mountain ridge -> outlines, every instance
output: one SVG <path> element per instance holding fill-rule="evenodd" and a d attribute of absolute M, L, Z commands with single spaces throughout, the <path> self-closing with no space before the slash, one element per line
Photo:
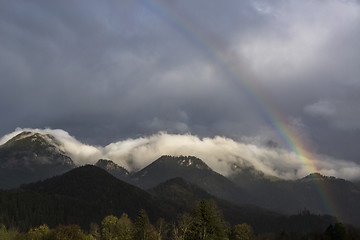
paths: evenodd
<path fill-rule="evenodd" d="M 115 163 L 111 160 L 104 159 L 100 159 L 93 165 L 99 167 L 105 170 L 117 178 L 121 180 L 123 180 L 127 182 L 129 181 L 128 179 L 130 175 L 130 173 L 124 168 Z"/>
<path fill-rule="evenodd" d="M 323 231 L 325 227 L 337 221 L 333 217 L 311 215 L 316 224 L 306 224 L 308 219 L 301 217 L 295 221 L 291 221 L 291 217 L 254 206 L 246 205 L 239 205 L 216 198 L 195 185 L 191 184 L 180 178 L 171 179 L 149 191 L 145 191 L 115 178 L 101 168 L 89 164 L 72 170 L 62 175 L 34 183 L 22 185 L 20 189 L 8 190 L 0 190 L 0 222 L 17 226 L 25 232 L 32 227 L 47 223 L 51 228 L 61 224 L 78 224 L 86 230 L 91 222 L 100 224 L 101 220 L 108 215 L 120 216 L 125 211 L 133 220 L 140 209 L 145 209 L 153 222 L 159 218 L 164 218 L 172 222 L 180 214 L 191 210 L 196 201 L 207 199 L 214 199 L 232 224 L 247 222 L 252 224 L 257 233 L 286 231 L 299 230 L 294 228 L 295 223 L 302 223 L 305 227 L 300 231 Z M 183 205 L 185 199 L 190 201 Z"/>
<path fill-rule="evenodd" d="M 240 189 L 236 187 L 234 183 L 222 175 L 212 170 L 208 165 L 198 158 L 191 156 L 181 156 L 177 157 L 166 155 L 159 158 L 141 170 L 131 175 L 131 183 L 144 189 L 149 189 L 172 178 L 179 177 L 186 179 L 189 182 L 195 184 L 210 193 L 216 196 L 221 196 L 225 199 L 229 199 L 238 200 L 239 192 Z"/>
<path fill-rule="evenodd" d="M 51 135 L 24 131 L 0 146 L 0 188 L 11 188 L 16 187 L 23 183 L 44 179 L 61 174 L 75 167 L 75 165 L 71 158 L 62 150 L 60 148 L 60 143 Z"/>
<path fill-rule="evenodd" d="M 360 207 L 358 203 L 360 199 L 360 187 L 346 180 L 324 176 L 318 173 L 312 173 L 300 179 L 294 180 L 271 179 L 252 168 L 242 169 L 238 178 L 228 178 L 212 170 L 205 162 L 194 156 L 174 156 L 164 155 L 154 161 L 146 167 L 135 173 L 130 173 L 110 160 L 101 159 L 95 164 L 106 170 L 119 179 L 143 189 L 150 189 L 173 178 L 179 177 L 199 187 L 209 194 L 239 204 L 253 204 L 287 214 L 295 213 L 303 209 L 307 209 L 317 214 L 331 214 L 332 212 L 327 209 L 320 191 L 319 186 L 327 190 L 329 199 L 333 200 L 333 205 L 338 206 L 340 211 L 344 216 L 343 221 L 356 224 L 360 223 Z M 76 166 L 71 159 L 61 149 L 60 144 L 53 136 L 39 133 L 23 132 L 0 146 L 0 188 L 16 187 L 23 183 L 29 183 L 65 173 Z M 7 162 L 11 162 L 15 169 L 5 168 Z M 63 162 L 65 167 L 61 164 L 56 165 L 57 161 Z M 15 164 L 19 164 L 19 168 L 17 169 Z M 35 163 L 40 159 L 40 163 Z"/>

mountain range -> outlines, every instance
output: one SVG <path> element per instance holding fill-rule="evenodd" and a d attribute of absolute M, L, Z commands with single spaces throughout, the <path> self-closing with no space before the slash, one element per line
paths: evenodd
<path fill-rule="evenodd" d="M 243 204 L 253 204 L 287 214 L 292 214 L 300 212 L 305 209 L 317 214 L 329 214 L 336 215 L 342 221 L 358 225 L 360 221 L 360 188 L 351 182 L 333 177 L 324 176 L 318 173 L 313 173 L 301 179 L 295 180 L 285 180 L 274 178 L 270 178 L 260 173 L 252 174 L 245 171 L 245 176 L 241 176 L 241 172 L 237 173 L 237 177 L 227 178 L 215 172 L 199 159 L 191 156 L 181 156 L 177 157 L 169 156 L 162 156 L 146 167 L 138 172 L 127 175 L 123 175 L 119 178 L 143 189 L 148 189 L 172 178 L 180 177 L 213 195 L 231 202 Z"/>
<path fill-rule="evenodd" d="M 224 216 L 232 223 L 249 222 L 259 232 L 265 232 L 269 229 L 291 229 L 291 219 L 296 219 L 310 231 L 314 220 L 322 227 L 335 221 L 333 217 L 319 215 L 326 214 L 335 215 L 339 220 L 360 227 L 360 188 L 351 182 L 314 173 L 297 180 L 284 180 L 267 176 L 255 169 L 240 169 L 230 176 L 226 177 L 214 171 L 200 159 L 193 156 L 162 156 L 138 172 L 131 172 L 109 160 L 101 159 L 93 166 L 77 167 L 53 136 L 32 132 L 22 132 L 4 144 L 0 146 L 0 188 L 9 190 L 0 190 L 0 221 L 12 224 L 24 229 L 46 221 L 49 225 L 75 223 L 88 227 L 89 221 L 98 222 L 106 215 L 126 212 L 133 217 L 139 209 L 144 208 L 148 211 L 150 218 L 174 218 L 179 212 L 188 210 L 194 202 L 200 199 L 216 199 L 219 206 L 224 212 Z M 301 220 L 288 216 L 305 210 L 317 214 L 299 215 Z M 63 210 L 54 217 L 54 205 Z M 21 209 L 32 209 L 32 212 L 21 213 Z M 41 207 L 36 204 L 42 202 Z M 15 208 L 21 206 L 20 210 Z"/>
<path fill-rule="evenodd" d="M 62 175 L 34 183 L 24 184 L 18 189 L 6 190 L 0 190 L 0 221 L 11 226 L 17 226 L 20 230 L 25 231 L 32 227 L 47 223 L 51 228 L 61 224 L 79 224 L 82 228 L 87 229 L 91 223 L 100 223 L 105 216 L 112 215 L 119 216 L 124 212 L 134 219 L 139 209 L 145 209 L 153 223 L 159 218 L 163 218 L 170 222 L 174 221 L 179 214 L 190 211 L 195 202 L 204 199 L 211 199 L 216 201 L 219 207 L 223 212 L 225 217 L 232 225 L 244 222 L 253 225 L 255 233 L 278 232 L 284 231 L 291 232 L 307 232 L 323 231 L 328 226 L 336 222 L 336 218 L 326 215 L 314 215 L 309 213 L 290 216 L 252 205 L 242 205 L 233 203 L 217 198 L 198 187 L 180 178 L 171 179 L 147 191 L 126 183 L 116 178 L 102 169 L 91 165 L 86 165 L 72 170 Z M 299 224 L 303 226 L 298 228 Z"/>

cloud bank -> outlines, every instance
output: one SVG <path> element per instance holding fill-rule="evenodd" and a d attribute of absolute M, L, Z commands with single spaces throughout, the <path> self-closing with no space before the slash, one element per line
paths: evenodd
<path fill-rule="evenodd" d="M 68 1 L 57 0 L 47 1 L 0 1 L 0 100 L 1 124 L 0 135 L 4 135 L 19 126 L 42 128 L 64 129 L 87 143 L 105 145 L 118 140 L 120 136 L 133 139 L 139 136 L 153 136 L 162 131 L 174 134 L 192 133 L 202 139 L 206 137 L 225 136 L 232 139 L 240 139 L 244 136 L 258 136 L 260 131 L 271 127 L 246 89 L 242 83 L 248 83 L 258 95 L 267 99 L 287 118 L 298 118 L 309 131 L 309 141 L 313 140 L 319 152 L 360 163 L 360 153 L 357 146 L 360 141 L 360 64 L 360 2 L 356 0 L 289 0 L 285 1 L 251 0 L 230 0 L 226 1 L 200 0 L 101 1 L 88 0 Z M 229 73 L 229 68 L 237 72 L 238 76 Z"/>
<path fill-rule="evenodd" d="M 251 144 L 240 139 L 259 137 L 264 143 L 268 140 L 281 141 L 268 116 L 279 112 L 286 124 L 294 125 L 318 154 L 314 156 L 321 171 L 331 173 L 332 169 L 341 176 L 352 177 L 353 162 L 360 164 L 359 144 L 360 140 L 360 0 L 229 0 L 225 2 L 216 0 L 151 0 L 147 1 L 127 0 L 118 1 L 106 0 L 101 1 L 91 0 L 63 1 L 18 0 L 14 1 L 0 1 L 0 114 L 0 137 L 18 127 L 63 129 L 76 137 L 77 141 L 65 132 L 58 132 L 64 139 L 64 146 L 77 162 L 94 162 L 99 157 L 112 158 L 130 169 L 138 169 L 162 154 L 196 154 L 225 174 L 229 170 L 227 159 L 245 159 L 270 174 L 293 177 L 304 175 L 307 169 L 292 154 L 280 149 L 266 149 L 260 144 Z M 192 142 L 200 149 L 205 148 L 208 155 L 193 151 L 186 142 Z M 175 141 L 182 142 L 174 146 L 164 145 Z M 227 144 L 233 147 L 225 151 Z M 120 137 L 127 140 L 118 142 Z"/>
<path fill-rule="evenodd" d="M 261 146 L 248 143 L 235 141 L 225 137 L 217 136 L 213 138 L 200 138 L 196 136 L 188 134 L 169 134 L 164 132 L 160 132 L 151 136 L 128 139 L 112 143 L 105 146 L 95 146 L 87 145 L 77 140 L 66 131 L 58 129 L 22 129 L 18 128 L 13 132 L 4 136 L 0 140 L 1 145 L 22 131 L 32 131 L 55 136 L 57 140 L 61 143 L 61 147 L 74 161 L 78 165 L 89 164 L 93 164 L 100 158 L 110 159 L 129 170 L 130 171 L 136 171 L 142 169 L 162 155 L 192 155 L 200 158 L 214 170 L 226 176 L 232 174 L 232 165 L 245 166 L 253 165 L 257 170 L 263 171 L 266 174 L 286 179 L 294 179 L 303 177 L 312 171 L 304 163 L 300 161 L 297 155 L 282 148 Z M 313 162 L 317 167 L 319 172 L 325 175 L 333 176 L 351 180 L 356 179 L 360 179 L 360 167 L 357 163 L 332 158 L 328 156 L 314 154 Z"/>

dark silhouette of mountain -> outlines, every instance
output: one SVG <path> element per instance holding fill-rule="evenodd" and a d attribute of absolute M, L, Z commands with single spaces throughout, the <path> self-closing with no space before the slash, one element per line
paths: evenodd
<path fill-rule="evenodd" d="M 246 222 L 256 227 L 256 232 L 265 232 L 271 229 L 278 228 L 278 226 L 280 219 L 285 217 L 285 215 L 281 214 L 252 205 L 240 205 L 223 200 L 210 194 L 194 184 L 189 183 L 181 178 L 173 178 L 149 190 L 149 192 L 153 194 L 166 203 L 171 205 L 181 212 L 189 211 L 196 201 L 204 199 L 212 199 L 216 201 L 218 205 L 223 211 L 225 219 L 232 224 L 236 224 Z M 275 223 L 273 225 L 268 223 Z"/>
<path fill-rule="evenodd" d="M 324 231 L 327 226 L 335 222 L 334 218 L 327 216 L 318 216 L 309 214 L 305 219 L 303 215 L 295 216 L 288 216 L 263 209 L 258 207 L 247 205 L 239 205 L 216 198 L 200 188 L 179 178 L 173 179 L 161 184 L 147 192 L 115 178 L 104 170 L 92 165 L 87 165 L 70 171 L 62 175 L 34 183 L 22 185 L 20 189 L 0 190 L 0 221 L 8 226 L 14 226 L 25 232 L 31 227 L 46 223 L 52 228 L 60 224 L 78 224 L 86 230 L 91 222 L 98 223 L 107 215 L 113 215 L 120 216 L 125 211 L 133 220 L 140 209 L 145 209 L 153 223 L 161 216 L 171 222 L 180 214 L 185 211 L 190 211 L 195 202 L 201 199 L 214 199 L 223 211 L 225 218 L 234 224 L 245 222 L 251 224 L 257 233 L 268 232 L 278 232 L 282 230 L 290 232 L 310 232 L 316 230 Z M 308 224 L 310 217 L 312 224 Z M 296 226 L 303 226 L 303 228 L 296 228 Z"/>
<path fill-rule="evenodd" d="M 162 202 L 162 206 L 166 206 L 168 210 L 175 209 L 179 212 L 189 211 L 193 207 L 195 202 L 203 199 L 214 200 L 223 212 L 225 219 L 233 225 L 246 222 L 246 223 L 251 225 L 256 233 L 277 232 L 285 231 L 288 232 L 294 232 L 304 234 L 317 231 L 322 232 L 331 224 L 335 224 L 336 220 L 334 217 L 326 215 L 316 215 L 312 214 L 308 211 L 304 211 L 299 214 L 290 216 L 272 211 L 253 205 L 241 205 L 229 202 L 225 200 L 216 197 L 212 195 L 195 185 L 187 182 L 181 178 L 173 178 L 149 190 L 149 192 L 158 197 Z"/>
<path fill-rule="evenodd" d="M 144 189 L 148 189 L 153 187 L 172 178 L 180 177 L 191 183 L 195 184 L 210 193 L 216 196 L 220 196 L 225 199 L 234 200 L 238 200 L 241 195 L 241 190 L 235 186 L 235 184 L 225 177 L 214 171 L 201 160 L 192 156 L 181 156 L 177 157 L 171 156 L 163 156 L 158 159 L 140 171 L 132 174 L 130 182 Z"/>
<path fill-rule="evenodd" d="M 95 166 L 99 167 L 105 170 L 111 174 L 115 177 L 121 180 L 125 181 L 129 181 L 129 172 L 124 168 L 118 165 L 112 161 L 111 160 L 99 159 L 95 164 Z"/>
<path fill-rule="evenodd" d="M 263 172 L 259 170 L 258 170 L 252 165 L 246 161 L 244 160 L 243 164 L 239 165 L 240 164 L 233 164 L 231 167 L 231 174 L 227 177 L 238 186 L 244 189 L 250 189 L 254 186 L 253 185 L 258 183 L 261 182 L 275 181 L 280 180 L 280 179 L 274 176 L 267 175 Z"/>
<path fill-rule="evenodd" d="M 345 180 L 332 177 L 327 177 L 317 173 L 313 173 L 301 179 L 289 181 L 283 180 L 272 181 L 270 180 L 260 180 L 252 183 L 250 191 L 252 198 L 251 203 L 270 209 L 287 213 L 291 213 L 298 212 L 302 209 L 307 209 L 314 213 L 337 215 L 341 221 L 359 226 L 360 218 L 360 190 L 357 186 L 350 182 Z"/>
<path fill-rule="evenodd" d="M 52 135 L 29 132 L 22 132 L 8 141 L 4 144 L 0 146 L 0 188 L 13 188 L 19 186 L 20 184 L 48 178 L 52 176 L 61 174 L 75 167 L 75 165 L 72 160 L 65 152 L 61 150 L 61 145 Z"/>
<path fill-rule="evenodd" d="M 142 208 L 147 209 L 150 216 L 154 215 L 160 215 L 161 211 L 156 205 L 150 194 L 139 188 L 124 182 L 116 178 L 101 168 L 91 165 L 85 165 L 85 166 L 74 169 L 60 176 L 54 177 L 46 180 L 24 185 L 21 186 L 21 189 L 28 190 L 39 193 L 50 195 L 54 194 L 71 197 L 80 200 L 98 205 L 99 208 L 103 208 L 105 212 L 109 213 L 120 214 L 125 211 L 131 216 L 136 216 L 137 212 Z M 156 210 L 158 213 L 154 214 Z"/>
<path fill-rule="evenodd" d="M 252 204 L 276 211 L 288 214 L 294 214 L 306 209 L 317 214 L 324 214 L 337 215 L 344 222 L 359 226 L 360 218 L 360 205 L 356 204 L 360 201 L 360 192 L 358 187 L 350 182 L 332 177 L 326 177 L 319 174 L 312 174 L 302 179 L 296 180 L 284 180 L 266 175 L 252 167 L 240 166 L 234 166 L 234 174 L 227 178 L 213 171 L 202 161 L 195 157 L 181 157 L 163 156 L 151 164 L 140 171 L 131 175 L 130 182 L 144 189 L 148 189 L 155 186 L 160 183 L 173 178 L 180 177 L 191 183 L 200 187 L 208 193 L 225 200 L 240 204 Z"/>
<path fill-rule="evenodd" d="M 360 181 L 358 180 L 353 182 L 359 189 L 360 187 Z"/>
<path fill-rule="evenodd" d="M 170 206 L 167 209 L 172 209 L 175 215 L 180 212 L 188 211 L 193 205 L 197 201 L 201 199 L 211 199 L 216 197 L 211 195 L 204 190 L 193 184 L 186 182 L 183 178 L 178 177 L 166 181 L 166 182 L 160 184 L 153 188 L 148 190 L 152 194 L 162 201 L 162 205 Z"/>
<path fill-rule="evenodd" d="M 359 187 L 348 181 L 332 177 L 328 177 L 315 173 L 298 180 L 284 180 L 266 175 L 252 167 L 240 166 L 234 166 L 234 173 L 227 179 L 223 176 L 214 172 L 204 163 L 201 160 L 194 157 L 177 157 L 163 156 L 133 176 L 138 178 L 136 184 L 144 188 L 148 188 L 173 177 L 180 177 L 200 187 L 213 196 L 229 201 L 240 204 L 250 204 L 259 206 L 288 214 L 294 214 L 306 209 L 315 214 L 323 214 L 336 215 L 343 222 L 352 224 L 356 226 L 360 226 L 360 191 Z M 233 181 L 229 184 L 229 179 Z"/>
<path fill-rule="evenodd" d="M 351 182 L 346 180 L 333 177 L 322 176 L 321 174 L 316 173 L 308 175 L 304 178 L 295 181 L 295 184 L 293 193 L 300 197 L 302 196 L 301 201 L 310 206 L 308 209 L 314 212 L 325 204 L 325 212 L 331 214 L 337 214 L 341 221 L 358 225 L 359 227 L 360 221 L 360 188 L 355 185 Z M 315 200 L 316 197 L 321 200 L 320 202 Z"/>
<path fill-rule="evenodd" d="M 145 209 L 149 215 L 150 219 L 155 220 L 159 217 L 166 217 L 165 211 L 161 209 L 152 195 L 145 191 L 117 179 L 102 169 L 91 165 L 76 168 L 62 175 L 34 183 L 22 185 L 19 189 L 0 191 L 0 221 L 8 225 L 19 227 L 22 230 L 27 230 L 32 227 L 45 223 L 53 227 L 59 224 L 78 224 L 84 228 L 88 228 L 91 222 L 100 223 L 103 218 L 108 215 L 115 215 L 119 216 L 125 212 L 134 219 L 140 209 Z"/>

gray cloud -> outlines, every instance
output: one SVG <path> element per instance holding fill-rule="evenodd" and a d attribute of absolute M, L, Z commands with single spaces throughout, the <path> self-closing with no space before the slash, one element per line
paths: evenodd
<path fill-rule="evenodd" d="M 237 141 L 241 139 L 259 139 L 263 142 L 270 140 L 281 143 L 266 114 L 255 101 L 262 97 L 266 108 L 273 106 L 289 121 L 283 124 L 301 123 L 300 129 L 306 141 L 314 144 L 315 153 L 359 162 L 360 156 L 355 143 L 360 141 L 359 121 L 360 71 L 360 4 L 357 0 L 253 1 L 156 1 L 58 1 L 5 1 L 0 1 L 0 33 L 0 99 L 1 125 L 0 134 L 6 134 L 19 126 L 43 129 L 47 127 L 64 129 L 88 144 L 105 145 L 129 138 L 136 139 L 165 131 L 174 135 L 188 133 L 203 137 L 223 136 Z M 255 99 L 248 96 L 251 91 L 255 92 Z M 239 74 L 235 77 L 231 71 Z"/>
<path fill-rule="evenodd" d="M 355 102 L 358 96 L 346 96 L 346 98 L 338 99 L 333 99 L 334 103 L 328 101 L 322 100 L 310 105 L 304 107 L 304 112 L 312 116 L 321 118 L 325 120 L 331 127 L 343 130 L 349 131 L 360 130 L 360 116 L 356 114 L 360 108 L 356 105 L 351 104 Z"/>
<path fill-rule="evenodd" d="M 181 135 L 162 132 L 146 137 L 132 138 L 112 143 L 105 146 L 95 146 L 84 144 L 76 139 L 64 130 L 56 129 L 19 129 L 0 138 L 0 145 L 4 143 L 24 130 L 37 132 L 54 135 L 61 144 L 61 149 L 70 155 L 76 164 L 80 165 L 89 163 L 93 164 L 100 158 L 105 158 L 110 159 L 131 171 L 136 171 L 142 169 L 162 155 L 191 155 L 199 157 L 208 164 L 211 168 L 225 176 L 231 174 L 233 165 L 244 166 L 253 166 L 257 169 L 262 171 L 268 175 L 275 176 L 286 179 L 294 179 L 302 177 L 316 170 L 309 166 L 314 164 L 320 173 L 352 180 L 355 179 L 360 179 L 360 165 L 356 163 L 333 158 L 325 155 L 312 155 L 310 159 L 303 160 L 293 153 L 280 148 L 270 148 L 249 143 L 237 141 L 224 137 L 217 136 L 213 138 L 199 138 L 198 136 L 187 134 Z"/>
<path fill-rule="evenodd" d="M 331 103 L 327 101 L 322 100 L 307 106 L 305 106 L 304 111 L 309 114 L 316 116 L 323 117 L 327 117 L 332 116 L 336 114 L 336 110 L 335 106 Z"/>

